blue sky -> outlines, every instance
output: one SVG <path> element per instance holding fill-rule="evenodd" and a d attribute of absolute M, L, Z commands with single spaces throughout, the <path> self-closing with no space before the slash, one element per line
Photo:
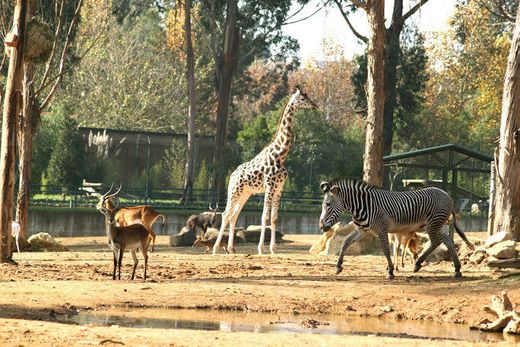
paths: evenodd
<path fill-rule="evenodd" d="M 303 61 L 310 58 L 322 59 L 321 44 L 324 38 L 332 40 L 341 46 L 346 57 L 350 57 L 363 51 L 364 45 L 358 43 L 357 39 L 351 32 L 336 6 L 331 6 L 320 10 L 317 14 L 306 20 L 298 23 L 286 25 L 283 32 L 297 39 L 300 44 L 300 57 Z M 412 18 L 423 32 L 442 31 L 447 30 L 447 20 L 453 12 L 456 0 L 430 0 L 420 8 Z M 357 30 L 368 37 L 368 28 L 366 16 L 363 11 L 357 11 L 356 15 L 352 15 L 351 21 Z M 318 9 L 324 1 L 311 0 L 300 13 L 289 20 L 291 21 L 306 17 Z M 385 17 L 390 17 L 394 1 L 386 0 Z M 414 5 L 418 0 L 405 1 L 404 6 L 405 10 Z M 300 5 L 294 5 L 290 12 L 293 13 L 299 9 Z"/>

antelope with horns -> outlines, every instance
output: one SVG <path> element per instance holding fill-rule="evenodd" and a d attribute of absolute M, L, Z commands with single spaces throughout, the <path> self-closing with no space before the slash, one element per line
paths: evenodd
<path fill-rule="evenodd" d="M 102 207 L 109 211 L 114 212 L 115 216 L 115 220 L 118 226 L 128 226 L 133 224 L 140 223 L 145 226 L 149 233 L 151 239 L 152 247 L 151 251 L 153 252 L 155 244 L 156 234 L 153 230 L 152 226 L 159 217 L 162 219 L 161 228 L 163 230 L 166 221 L 166 217 L 147 205 L 132 206 L 126 207 L 119 207 L 119 200 L 117 196 L 121 189 L 121 185 L 115 193 L 110 194 L 112 190 L 112 185 L 110 190 L 99 198 L 99 201 L 96 207 L 100 211 Z"/>
<path fill-rule="evenodd" d="M 109 245 L 113 252 L 114 259 L 113 280 L 116 280 L 116 267 L 118 270 L 118 279 L 121 280 L 121 267 L 123 255 L 126 250 L 130 250 L 134 261 L 134 264 L 131 278 L 133 281 L 138 261 L 136 251 L 140 249 L 144 258 L 144 279 L 146 279 L 147 273 L 147 267 L 148 259 L 147 248 L 149 241 L 149 231 L 143 224 L 134 224 L 126 226 L 116 226 L 115 213 L 114 211 L 119 207 L 119 203 L 118 199 L 116 207 L 113 211 L 103 207 L 99 208 L 100 212 L 105 216 L 105 226 L 108 239 Z M 106 197 L 102 201 L 102 207 L 104 205 Z"/>

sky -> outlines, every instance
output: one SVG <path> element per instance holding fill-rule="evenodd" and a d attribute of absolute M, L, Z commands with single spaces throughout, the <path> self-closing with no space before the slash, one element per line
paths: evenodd
<path fill-rule="evenodd" d="M 336 6 L 328 6 L 327 8 L 323 8 L 313 16 L 301 22 L 284 26 L 284 32 L 300 42 L 300 51 L 299 55 L 302 61 L 310 59 L 324 60 L 321 48 L 324 37 L 339 45 L 347 58 L 351 58 L 354 54 L 361 54 L 365 45 L 359 43 L 358 39 L 352 34 L 340 12 Z M 443 31 L 447 30 L 447 21 L 453 12 L 456 0 L 430 0 L 425 4 L 411 17 L 417 24 L 420 30 L 424 32 Z M 350 19 L 354 26 L 361 34 L 368 36 L 368 23 L 364 11 L 357 11 Z M 290 22 L 306 17 L 321 7 L 322 0 L 311 0 L 301 11 L 288 21 Z M 394 1 L 386 0 L 385 17 L 390 18 Z M 404 11 L 413 6 L 419 0 L 404 0 Z M 300 5 L 294 4 L 291 10 L 291 14 L 299 9 Z"/>

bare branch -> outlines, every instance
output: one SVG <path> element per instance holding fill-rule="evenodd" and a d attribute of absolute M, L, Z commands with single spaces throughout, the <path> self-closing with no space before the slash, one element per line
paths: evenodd
<path fill-rule="evenodd" d="M 368 43 L 368 38 L 365 36 L 359 33 L 353 26 L 348 18 L 348 16 L 346 12 L 345 12 L 340 3 L 338 0 L 334 0 L 342 15 L 350 29 L 354 34 L 357 38 L 366 43 Z"/>
<path fill-rule="evenodd" d="M 366 1 L 358 0 L 350 0 L 353 5 L 357 7 L 362 8 L 366 10 L 368 9 L 369 5 Z"/>
<path fill-rule="evenodd" d="M 40 110 L 43 110 L 47 105 L 50 100 L 54 94 L 58 86 L 61 81 L 63 76 L 63 72 L 65 64 L 65 61 L 67 57 L 71 39 L 72 38 L 72 34 L 78 20 L 81 7 L 83 3 L 83 0 L 79 0 L 73 16 L 69 26 L 69 28 L 63 48 L 60 60 L 58 76 L 55 81 L 49 93 L 41 104 Z"/>
<path fill-rule="evenodd" d="M 500 0 L 495 0 L 496 6 L 496 10 L 491 8 L 490 6 L 483 2 L 484 1 L 477 0 L 477 4 L 489 12 L 496 17 L 515 23 L 515 15 L 508 12 L 504 6 L 504 2 Z"/>
<path fill-rule="evenodd" d="M 295 20 L 291 22 L 285 22 L 281 24 L 282 26 L 287 25 L 293 24 L 304 21 L 310 18 L 316 14 L 320 11 L 331 2 L 331 0 L 327 0 L 322 6 L 317 9 L 311 14 L 307 16 L 297 20 Z"/>
<path fill-rule="evenodd" d="M 59 14 L 57 16 L 57 20 L 56 27 L 53 44 L 49 57 L 47 61 L 43 77 L 34 95 L 38 95 L 41 90 L 43 85 L 45 84 L 49 74 L 54 58 L 56 51 L 57 43 L 58 43 L 61 30 L 61 24 L 63 20 L 64 16 L 64 4 L 65 0 L 62 0 L 59 10 Z M 56 4 L 57 7 L 57 1 Z"/>
<path fill-rule="evenodd" d="M 430 0 L 420 0 L 418 3 L 411 8 L 402 16 L 401 21 L 402 22 L 404 23 L 406 20 L 416 12 L 418 11 L 420 7 L 429 1 Z"/>

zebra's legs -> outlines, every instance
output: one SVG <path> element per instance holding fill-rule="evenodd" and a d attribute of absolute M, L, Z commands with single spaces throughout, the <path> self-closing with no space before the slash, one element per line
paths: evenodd
<path fill-rule="evenodd" d="M 444 233 L 441 237 L 443 242 L 446 246 L 447 247 L 454 265 L 455 271 L 455 278 L 461 278 L 462 276 L 461 271 L 460 273 L 461 265 L 455 247 L 453 240 L 448 233 Z"/>
<path fill-rule="evenodd" d="M 348 235 L 347 236 L 343 242 L 337 262 L 336 267 L 336 275 L 337 275 L 342 272 L 343 268 L 342 269 L 343 259 L 346 251 L 351 244 L 358 240 L 361 236 L 361 232 L 356 228 L 355 230 Z"/>
<path fill-rule="evenodd" d="M 388 279 L 392 279 L 395 277 L 393 273 L 394 267 L 393 268 L 392 258 L 390 252 L 388 236 L 388 234 L 386 230 L 382 228 L 378 232 L 378 234 L 383 252 L 387 260 L 388 266 L 388 273 L 387 277 Z"/>
<path fill-rule="evenodd" d="M 436 235 L 434 235 L 431 233 L 429 233 L 430 241 L 430 245 L 419 257 L 415 263 L 414 270 L 412 271 L 417 272 L 418 272 L 422 266 L 422 264 L 427 257 L 439 246 L 441 242 Z"/>

